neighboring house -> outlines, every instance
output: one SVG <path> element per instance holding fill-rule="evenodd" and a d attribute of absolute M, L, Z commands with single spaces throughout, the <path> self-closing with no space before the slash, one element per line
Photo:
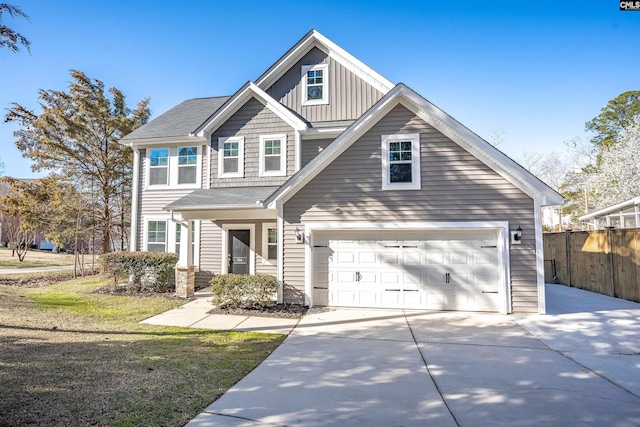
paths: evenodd
<path fill-rule="evenodd" d="M 280 279 L 280 301 L 319 305 L 496 311 L 501 312 L 545 312 L 542 245 L 541 206 L 561 204 L 561 196 L 494 147 L 403 84 L 392 83 L 313 29 L 255 81 L 247 83 L 231 96 L 187 100 L 122 139 L 121 143 L 134 148 L 134 192 L 132 222 L 132 249 L 180 252 L 179 272 L 195 268 L 195 282 L 203 285 L 215 273 L 269 273 Z M 177 279 L 189 283 L 188 274 Z M 522 238 L 513 238 L 519 228 Z"/>
<path fill-rule="evenodd" d="M 628 200 L 585 215 L 579 218 L 580 225 L 589 230 L 601 230 L 607 227 L 613 227 L 621 229 L 634 228 L 640 228 L 640 196 Z"/>

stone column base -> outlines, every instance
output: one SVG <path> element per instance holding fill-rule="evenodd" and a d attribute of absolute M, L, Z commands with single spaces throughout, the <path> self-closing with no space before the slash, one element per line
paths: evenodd
<path fill-rule="evenodd" d="M 183 298 L 191 298 L 194 294 L 195 272 L 194 266 L 182 267 L 177 266 L 175 269 L 175 278 L 176 296 Z"/>

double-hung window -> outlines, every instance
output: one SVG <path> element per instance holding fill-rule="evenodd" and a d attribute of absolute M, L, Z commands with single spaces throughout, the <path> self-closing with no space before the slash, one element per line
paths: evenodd
<path fill-rule="evenodd" d="M 262 256 L 264 260 L 263 264 L 264 263 L 275 263 L 277 260 L 277 237 L 278 235 L 277 230 L 277 226 L 275 223 L 269 224 L 264 223 L 262 231 L 263 233 L 263 252 Z"/>
<path fill-rule="evenodd" d="M 148 167 L 147 180 L 147 188 L 152 189 L 156 188 L 161 189 L 168 187 L 196 188 L 200 185 L 202 164 L 202 146 L 170 146 L 172 147 L 149 148 L 147 151 L 147 163 Z"/>
<path fill-rule="evenodd" d="M 328 104 L 329 100 L 328 95 L 328 82 L 329 78 L 328 73 L 328 64 L 319 64 L 317 65 L 308 65 L 302 66 L 302 105 L 307 105 Z"/>
<path fill-rule="evenodd" d="M 169 148 L 156 148 L 150 149 L 149 156 L 149 185 L 168 185 L 169 171 Z"/>
<path fill-rule="evenodd" d="M 194 146 L 195 147 L 178 147 L 178 184 L 197 184 L 197 170 L 198 152 L 198 148 Z"/>
<path fill-rule="evenodd" d="M 285 133 L 280 135 L 276 135 L 260 136 L 260 176 L 282 176 L 286 175 L 286 137 Z"/>
<path fill-rule="evenodd" d="M 152 252 L 166 252 L 167 244 L 167 220 L 151 220 L 147 222 L 147 251 Z"/>
<path fill-rule="evenodd" d="M 219 170 L 218 174 L 220 178 L 235 177 L 244 177 L 244 137 L 227 137 L 218 139 L 218 166 Z"/>
<path fill-rule="evenodd" d="M 382 158 L 382 190 L 413 190 L 421 188 L 420 169 L 420 138 L 419 134 L 402 134 L 398 135 L 382 135 L 382 144 L 381 148 Z"/>

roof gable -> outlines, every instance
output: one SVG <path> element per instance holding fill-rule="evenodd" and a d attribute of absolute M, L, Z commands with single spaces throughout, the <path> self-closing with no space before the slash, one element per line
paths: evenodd
<path fill-rule="evenodd" d="M 265 91 L 272 85 L 306 54 L 313 48 L 316 47 L 332 57 L 346 68 L 378 90 L 385 94 L 391 90 L 394 86 L 394 84 L 346 51 L 321 34 L 314 29 L 309 32 L 256 80 L 256 85 Z"/>
<path fill-rule="evenodd" d="M 399 84 L 355 122 L 331 144 L 266 200 L 264 204 L 272 204 L 277 201 L 285 202 L 306 185 L 312 179 L 370 129 L 396 106 L 401 104 L 488 166 L 528 195 L 539 200 L 542 205 L 562 204 L 562 196 L 548 186 L 517 163 L 434 105 L 403 84 Z"/>
<path fill-rule="evenodd" d="M 217 111 L 205 121 L 192 133 L 197 136 L 204 136 L 213 132 L 231 117 L 236 112 L 250 99 L 254 97 L 294 129 L 300 131 L 307 129 L 307 124 L 293 112 L 278 102 L 252 82 L 248 82 L 239 90 Z"/>

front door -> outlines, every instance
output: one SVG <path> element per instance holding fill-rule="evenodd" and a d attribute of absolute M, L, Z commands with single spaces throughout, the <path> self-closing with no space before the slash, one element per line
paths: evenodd
<path fill-rule="evenodd" d="M 229 273 L 236 274 L 249 274 L 250 234 L 250 230 L 229 230 L 229 252 L 228 256 L 229 264 Z"/>

